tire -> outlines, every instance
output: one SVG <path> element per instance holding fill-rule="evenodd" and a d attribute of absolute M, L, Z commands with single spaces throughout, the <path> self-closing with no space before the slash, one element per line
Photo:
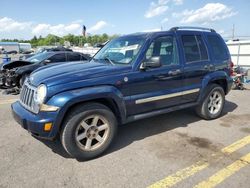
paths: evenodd
<path fill-rule="evenodd" d="M 117 121 L 115 116 L 109 108 L 101 104 L 97 103 L 87 103 L 84 105 L 79 107 L 74 110 L 67 116 L 61 132 L 61 142 L 63 147 L 69 155 L 77 159 L 82 160 L 86 160 L 94 158 L 102 154 L 110 145 L 114 139 L 117 131 Z"/>
<path fill-rule="evenodd" d="M 23 86 L 25 79 L 30 75 L 26 74 L 22 76 L 19 81 L 19 88 L 23 88 L 21 87 Z"/>
<path fill-rule="evenodd" d="M 205 92 L 205 94 L 200 104 L 196 107 L 196 111 L 197 115 L 204 119 L 209 120 L 215 119 L 219 117 L 220 117 L 221 114 L 224 107 L 225 99 L 225 94 L 223 88 L 217 84 L 212 84 L 208 86 Z"/>

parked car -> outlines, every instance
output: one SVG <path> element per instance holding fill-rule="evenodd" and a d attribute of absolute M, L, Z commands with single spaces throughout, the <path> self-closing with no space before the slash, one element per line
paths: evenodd
<path fill-rule="evenodd" d="M 15 54 L 19 53 L 15 50 L 10 51 L 6 52 L 6 54 Z"/>
<path fill-rule="evenodd" d="M 40 48 L 34 53 L 23 53 L 25 54 L 21 56 L 20 55 L 19 60 L 25 60 L 31 57 L 40 53 L 47 52 L 63 51 L 71 51 L 72 53 L 72 50 L 67 48 L 61 47 L 57 47 L 49 48 L 43 47 L 45 48 Z"/>
<path fill-rule="evenodd" d="M 77 159 L 90 159 L 98 156 L 104 152 L 114 140 L 118 125 L 185 108 L 194 107 L 200 117 L 209 120 L 219 118 L 224 107 L 225 97 L 232 87 L 232 80 L 230 76 L 232 69 L 232 65 L 229 52 L 225 43 L 221 36 L 212 29 L 187 27 L 176 27 L 167 31 L 148 33 L 140 33 L 122 36 L 112 40 L 99 51 L 89 63 L 83 63 L 79 62 L 49 67 L 33 72 L 24 84 L 19 101 L 12 104 L 13 115 L 16 121 L 35 136 L 54 140 L 59 134 L 64 150 Z"/>
<path fill-rule="evenodd" d="M 12 62 L 1 65 L 0 72 L 0 88 L 3 89 L 9 88 L 18 87 L 20 88 L 23 84 L 25 79 L 29 76 L 31 72 L 43 66 L 49 65 L 53 65 L 57 63 L 69 62 L 78 61 L 84 61 L 89 60 L 88 56 L 77 52 L 63 51 L 52 51 L 48 52 L 40 53 L 27 59 L 24 61 L 12 61 Z"/>

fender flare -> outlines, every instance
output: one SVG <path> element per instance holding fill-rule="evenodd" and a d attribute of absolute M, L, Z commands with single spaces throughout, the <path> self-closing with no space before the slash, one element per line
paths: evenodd
<path fill-rule="evenodd" d="M 69 109 L 71 107 L 77 104 L 85 102 L 90 101 L 101 99 L 111 99 L 116 104 L 118 111 L 119 116 L 121 117 L 121 121 L 124 122 L 126 118 L 126 113 L 125 102 L 124 102 L 122 93 L 115 87 L 113 86 L 99 86 L 97 87 L 91 87 L 72 90 L 60 93 L 54 96 L 48 100 L 46 104 L 49 105 L 56 106 L 60 108 L 58 112 L 57 118 L 55 123 L 59 129 L 65 116 Z"/>
<path fill-rule="evenodd" d="M 218 80 L 225 80 L 227 84 L 227 88 L 228 87 L 229 77 L 231 81 L 231 79 L 227 74 L 226 72 L 222 71 L 217 71 L 206 75 L 203 79 L 202 82 L 200 94 L 198 101 L 201 101 L 205 94 L 205 91 L 207 87 L 209 84 Z"/>

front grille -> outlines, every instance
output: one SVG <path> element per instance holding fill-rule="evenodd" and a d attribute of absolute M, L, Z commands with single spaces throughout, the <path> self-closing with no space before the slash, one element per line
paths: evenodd
<path fill-rule="evenodd" d="M 36 88 L 28 84 L 28 82 L 25 82 L 21 90 L 20 97 L 20 102 L 25 108 L 34 113 L 38 113 L 39 109 L 38 105 L 36 104 L 35 99 L 34 100 L 36 94 L 35 91 L 36 93 Z"/>

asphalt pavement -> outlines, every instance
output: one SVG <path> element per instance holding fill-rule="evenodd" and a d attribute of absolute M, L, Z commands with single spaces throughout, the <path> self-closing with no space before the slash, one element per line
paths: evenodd
<path fill-rule="evenodd" d="M 58 142 L 39 140 L 33 137 L 13 120 L 10 109 L 10 104 L 16 100 L 19 96 L 6 96 L 0 95 L 0 187 L 92 187 L 110 188 L 127 187 L 137 188 L 144 187 L 195 187 L 250 188 L 250 90 L 243 91 L 232 91 L 226 98 L 226 102 L 222 117 L 212 121 L 205 121 L 196 116 L 192 109 L 183 110 L 131 123 L 120 127 L 117 138 L 111 148 L 103 155 L 96 159 L 88 161 L 77 161 L 66 154 Z"/>

